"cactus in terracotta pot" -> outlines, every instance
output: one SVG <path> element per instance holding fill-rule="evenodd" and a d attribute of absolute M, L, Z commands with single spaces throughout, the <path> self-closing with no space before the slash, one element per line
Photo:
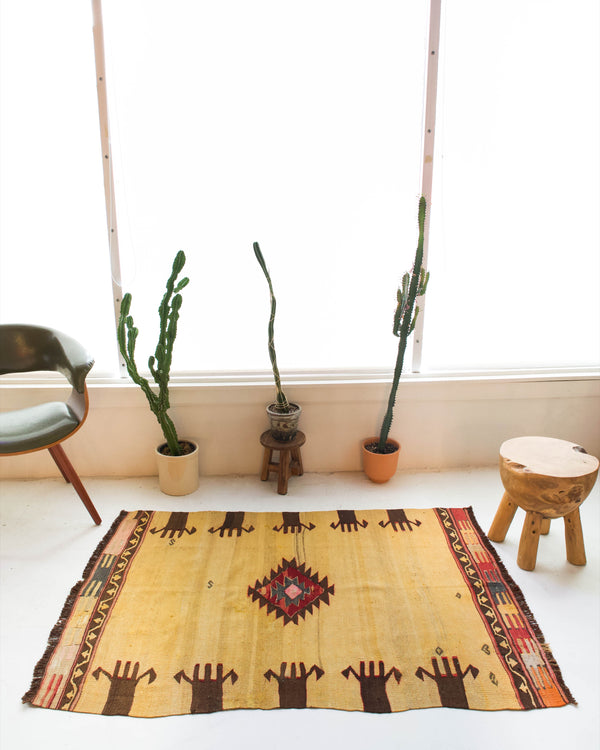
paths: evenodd
<path fill-rule="evenodd" d="M 181 446 L 174 423 L 168 412 L 170 407 L 169 392 L 170 372 L 173 348 L 177 333 L 177 328 L 182 300 L 181 292 L 190 280 L 186 277 L 176 281 L 186 262 L 185 252 L 179 251 L 174 260 L 171 273 L 166 284 L 166 290 L 158 309 L 160 321 L 159 336 L 154 355 L 149 357 L 148 364 L 150 372 L 158 389 L 158 394 L 154 391 L 147 379 L 139 373 L 135 360 L 135 349 L 139 330 L 135 327 L 134 320 L 130 313 L 132 298 L 130 292 L 124 295 L 121 303 L 117 334 L 118 344 L 129 374 L 133 381 L 140 386 L 146 397 L 150 407 L 160 425 L 171 455 L 178 456 L 182 454 Z"/>
<path fill-rule="evenodd" d="M 418 211 L 418 242 L 412 271 L 404 274 L 401 284 L 397 292 L 397 307 L 394 315 L 393 334 L 399 338 L 395 368 L 386 411 L 382 423 L 376 446 L 369 448 L 372 452 L 385 453 L 392 420 L 398 386 L 402 372 L 405 353 L 408 339 L 414 330 L 419 312 L 419 307 L 415 305 L 416 298 L 425 295 L 429 279 L 429 274 L 422 266 L 423 262 L 424 230 L 427 206 L 425 197 L 421 196 Z"/>

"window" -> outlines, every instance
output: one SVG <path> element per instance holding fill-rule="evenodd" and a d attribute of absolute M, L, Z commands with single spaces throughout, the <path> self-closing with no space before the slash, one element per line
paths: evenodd
<path fill-rule="evenodd" d="M 103 186 L 90 6 L 77 0 L 2 0 L 0 25 L 0 322 L 41 324 L 65 330 L 86 344 L 96 358 L 95 374 L 115 372 L 117 363 Z"/>
<path fill-rule="evenodd" d="M 157 307 L 176 251 L 185 250 L 191 284 L 186 288 L 173 367 L 178 372 L 267 370 L 268 289 L 251 250 L 258 240 L 270 268 L 278 301 L 276 341 L 282 371 L 392 368 L 397 343 L 391 333 L 397 283 L 412 263 L 417 233 L 416 212 L 421 183 L 422 136 L 429 1 L 308 0 L 300 5 L 278 0 L 103 0 L 103 13 L 113 168 L 123 289 L 133 293 L 132 311 L 140 330 L 139 365 L 152 353 L 158 328 Z M 430 284 L 425 305 L 422 371 L 597 365 L 600 361 L 598 92 L 598 7 L 595 0 L 510 0 L 504 4 L 457 0 L 444 4 L 429 251 Z M 2 0 L 0 316 L 3 322 L 43 322 L 69 331 L 95 352 L 97 376 L 118 372 L 96 95 L 91 6 L 78 0 Z"/>
<path fill-rule="evenodd" d="M 561 1 L 513 0 L 497 3 L 474 0 L 453 0 L 444 6 L 429 263 L 432 279 L 426 303 L 423 367 L 432 370 L 597 365 L 600 361 L 600 239 L 598 213 L 600 202 L 599 114 L 600 66 L 598 39 L 600 5 L 594 0 Z"/>
<path fill-rule="evenodd" d="M 388 364 L 394 355 L 394 338 L 390 336 L 397 280 L 413 258 L 419 190 L 424 57 L 427 34 L 427 2 L 312 0 L 300 4 L 270 0 L 224 0 L 218 3 L 189 1 L 161 2 L 105 0 L 103 7 L 115 173 L 124 289 L 131 291 L 136 321 L 155 309 L 174 254 L 179 249 L 186 251 L 191 284 L 186 291 L 174 363 L 181 370 L 248 370 L 269 368 L 266 340 L 269 311 L 268 289 L 251 247 L 258 240 L 269 267 L 278 301 L 275 341 L 282 369 L 319 369 Z M 140 327 L 140 350 L 152 348 L 156 330 L 146 319 Z"/>

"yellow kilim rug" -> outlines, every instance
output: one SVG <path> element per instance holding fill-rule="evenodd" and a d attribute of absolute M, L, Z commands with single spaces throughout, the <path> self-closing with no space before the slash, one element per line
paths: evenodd
<path fill-rule="evenodd" d="M 261 513 L 229 512 L 123 512 L 113 524 L 68 599 L 23 702 L 65 711 L 148 717 L 211 712 L 239 708 L 329 708 L 383 713 L 438 706 L 485 710 L 541 708 L 575 703 L 523 597 L 468 508 Z"/>

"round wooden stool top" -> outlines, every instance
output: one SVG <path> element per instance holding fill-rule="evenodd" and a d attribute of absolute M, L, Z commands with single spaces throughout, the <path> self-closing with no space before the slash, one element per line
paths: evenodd
<path fill-rule="evenodd" d="M 261 434 L 260 441 L 265 448 L 276 450 L 289 450 L 299 448 L 305 443 L 306 437 L 304 433 L 300 431 L 298 431 L 293 439 L 288 441 L 280 441 L 278 440 L 274 439 L 269 429 Z"/>
<path fill-rule="evenodd" d="M 547 518 L 560 518 L 572 512 L 585 500 L 595 483 L 600 463 L 597 458 L 588 454 L 582 447 L 574 443 L 554 438 L 529 436 L 515 438 L 505 441 L 500 447 L 500 473 L 503 484 L 510 497 L 523 509 L 537 512 Z"/>

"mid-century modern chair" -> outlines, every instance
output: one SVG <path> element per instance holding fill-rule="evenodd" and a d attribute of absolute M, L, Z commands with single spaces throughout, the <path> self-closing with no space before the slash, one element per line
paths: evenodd
<path fill-rule="evenodd" d="M 78 475 L 60 444 L 72 435 L 81 427 L 87 416 L 89 405 L 85 380 L 94 363 L 93 359 L 79 343 L 71 337 L 53 329 L 30 325 L 0 325 L 0 375 L 39 371 L 54 371 L 64 375 L 73 389 L 67 401 L 53 401 L 7 412 L 0 413 L 0 455 L 17 455 L 48 449 L 65 480 L 72 484 L 95 523 L 100 524 L 101 520 Z"/>

